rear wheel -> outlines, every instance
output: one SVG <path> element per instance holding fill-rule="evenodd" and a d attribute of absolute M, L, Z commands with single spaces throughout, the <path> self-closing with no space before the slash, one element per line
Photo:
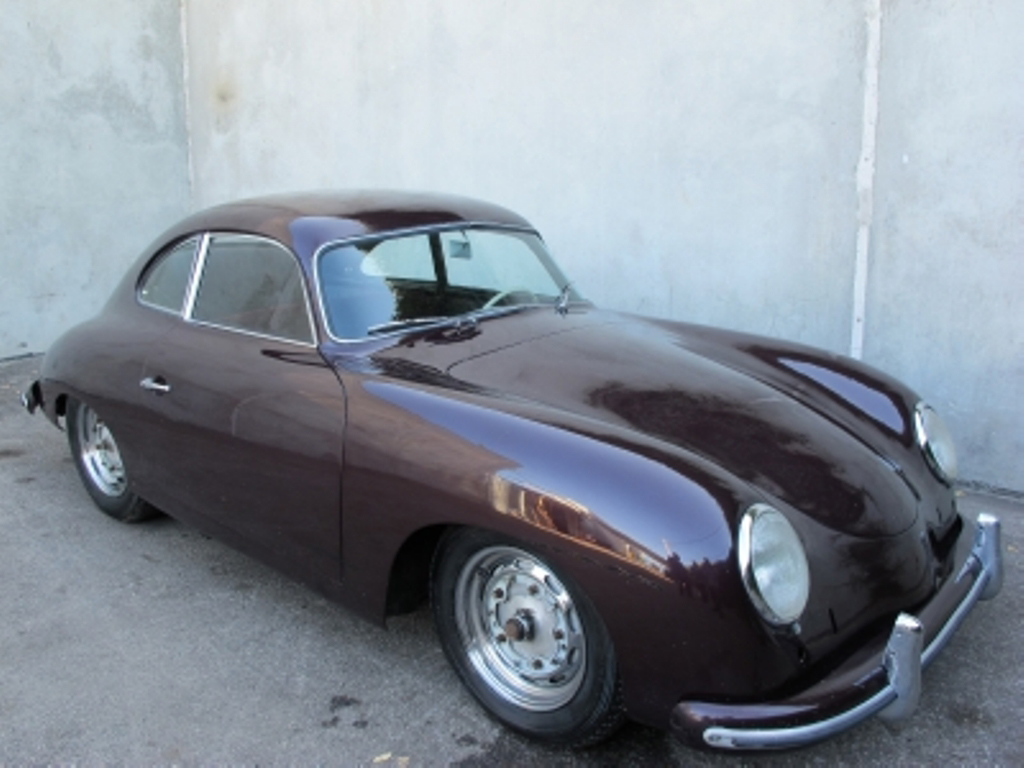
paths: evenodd
<path fill-rule="evenodd" d="M 66 410 L 68 439 L 77 470 L 89 494 L 101 511 L 120 521 L 130 523 L 143 521 L 155 516 L 157 511 L 129 490 L 128 475 L 113 433 L 97 412 L 84 403 L 69 399 Z"/>
<path fill-rule="evenodd" d="M 587 746 L 610 736 L 625 720 L 618 687 L 614 651 L 606 628 L 588 598 L 570 580 L 524 546 L 486 531 L 460 528 L 443 538 L 433 565 L 432 605 L 441 643 L 450 662 L 473 695 L 493 716 L 518 731 L 543 742 L 573 746 Z"/>

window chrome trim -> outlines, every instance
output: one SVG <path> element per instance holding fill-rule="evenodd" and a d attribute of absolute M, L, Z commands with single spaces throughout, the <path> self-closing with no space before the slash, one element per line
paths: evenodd
<path fill-rule="evenodd" d="M 192 326 L 213 329 L 234 333 L 250 337 L 268 340 L 283 343 L 292 344 L 311 349 L 317 349 L 319 345 L 315 342 L 299 341 L 299 340 L 276 336 L 219 324 L 207 321 L 195 320 L 189 320 L 185 321 Z"/>
<path fill-rule="evenodd" d="M 407 329 L 401 329 L 385 333 L 364 336 L 357 338 L 344 338 L 333 335 L 327 316 L 320 281 L 319 260 L 326 250 L 369 242 L 381 241 L 413 236 L 470 229 L 515 232 L 534 235 L 544 244 L 542 236 L 534 229 L 528 226 L 493 223 L 481 221 L 463 221 L 397 229 L 384 232 L 367 233 L 325 242 L 318 247 L 311 258 L 311 267 L 313 275 L 313 283 L 320 317 L 325 334 L 332 341 L 345 345 L 362 344 L 371 340 L 384 339 L 409 333 Z M 434 325 L 423 325 L 416 330 L 425 330 L 434 327 Z M 439 319 L 436 325 L 442 325 L 452 318 Z"/>
<path fill-rule="evenodd" d="M 189 321 L 195 301 L 198 290 L 199 278 L 205 265 L 206 256 L 210 239 L 209 233 L 203 233 L 194 261 L 191 275 L 186 294 L 186 299 L 182 314 L 183 319 Z"/>
<path fill-rule="evenodd" d="M 264 236 L 241 233 L 215 231 L 204 233 L 200 252 L 194 265 L 186 309 L 183 318 L 187 324 L 236 333 L 251 337 L 276 341 L 316 349 L 319 345 L 319 336 L 310 303 L 309 290 L 309 283 L 302 268 L 301 260 L 291 249 L 278 241 Z M 305 341 L 273 335 L 196 319 L 192 317 L 211 243 L 217 239 L 252 240 L 270 244 L 278 248 L 291 257 L 299 274 L 303 289 L 302 293 L 306 312 L 306 319 L 311 332 L 312 341 Z"/>

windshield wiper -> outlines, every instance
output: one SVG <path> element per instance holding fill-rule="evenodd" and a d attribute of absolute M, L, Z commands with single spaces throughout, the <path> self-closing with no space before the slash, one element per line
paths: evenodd
<path fill-rule="evenodd" d="M 458 318 L 447 316 L 434 316 L 430 317 L 420 317 L 394 320 L 374 325 L 367 328 L 367 334 L 372 335 L 442 323 L 448 321 L 453 321 Z"/>
<path fill-rule="evenodd" d="M 374 335 L 432 325 L 453 325 L 459 328 L 468 329 L 475 328 L 478 320 L 495 318 L 517 313 L 535 306 L 523 304 L 482 308 L 451 316 L 431 316 L 393 320 L 367 327 L 367 335 Z"/>
<path fill-rule="evenodd" d="M 534 307 L 536 305 L 528 304 L 514 304 L 508 305 L 489 307 L 482 307 L 464 314 L 467 316 L 476 319 L 487 319 L 501 317 L 506 315 L 515 314 Z"/>

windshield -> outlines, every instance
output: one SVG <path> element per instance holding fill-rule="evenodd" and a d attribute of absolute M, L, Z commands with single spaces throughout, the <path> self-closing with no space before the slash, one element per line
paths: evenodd
<path fill-rule="evenodd" d="M 535 233 L 511 230 L 464 228 L 404 235 L 345 243 L 327 247 L 319 254 L 316 265 L 318 282 L 326 322 L 333 338 L 360 339 L 372 334 L 424 323 L 436 322 L 484 310 L 543 304 L 555 306 L 568 283 Z M 569 287 L 568 300 L 580 300 L 579 296 Z"/>

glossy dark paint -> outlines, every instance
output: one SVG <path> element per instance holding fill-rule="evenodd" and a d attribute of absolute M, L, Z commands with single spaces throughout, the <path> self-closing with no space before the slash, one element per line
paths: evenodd
<path fill-rule="evenodd" d="M 352 536 L 378 539 L 380 551 L 393 552 L 401 534 L 386 542 L 370 518 L 348 511 L 374 500 L 392 511 L 408 507 L 408 527 L 419 524 L 484 524 L 544 549 L 593 595 L 621 655 L 626 696 L 632 716 L 663 726 L 667 706 L 684 697 L 729 701 L 755 700 L 797 689 L 838 662 L 849 642 L 927 598 L 950 568 L 950 560 L 935 562 L 925 541 L 939 540 L 957 520 L 952 491 L 934 482 L 908 436 L 912 395 L 894 383 L 878 387 L 880 410 L 853 408 L 841 391 L 792 382 L 777 359 L 808 358 L 809 350 L 736 335 L 737 352 L 720 353 L 727 366 L 699 353 L 706 330 L 579 308 L 563 319 L 545 308 L 481 324 L 478 335 L 458 343 L 424 332 L 366 351 L 337 350 L 332 356 L 346 384 L 352 418 L 346 442 L 346 503 L 358 492 L 360 501 L 346 507 L 345 526 L 368 523 Z M 799 636 L 767 627 L 753 615 L 736 571 L 733 541 L 739 511 L 763 499 L 786 511 L 807 545 L 814 590 Z M 826 356 L 819 363 L 862 386 L 872 375 L 862 366 Z M 743 356 L 764 372 L 757 378 L 737 372 Z M 365 434 L 354 431 L 358 415 L 368 415 Z M 499 502 L 510 494 L 522 500 L 510 510 Z M 466 478 L 477 478 L 479 487 L 459 487 Z M 497 507 L 502 517 L 482 522 Z M 906 423 L 894 428 L 896 412 Z"/>
<path fill-rule="evenodd" d="M 813 349 L 726 331 L 615 314 L 577 303 L 566 316 L 543 307 L 481 322 L 470 333 L 434 329 L 358 342 L 328 340 L 312 288 L 309 296 L 320 342 L 317 348 L 190 324 L 136 302 L 136 282 L 153 256 L 191 234 L 244 231 L 273 238 L 295 253 L 311 288 L 314 254 L 325 242 L 377 232 L 463 222 L 529 228 L 525 220 L 501 208 L 458 198 L 368 193 L 352 196 L 308 195 L 228 205 L 198 214 L 165 233 L 138 260 L 99 317 L 69 332 L 47 354 L 42 375 L 43 406 L 53 420 L 65 395 L 89 401 L 116 433 L 137 493 L 167 511 L 306 581 L 371 620 L 383 621 L 395 587 L 424 580 L 430 545 L 444 525 L 474 525 L 499 531 L 537 550 L 580 583 L 605 619 L 619 658 L 625 701 L 632 718 L 663 727 L 679 700 L 756 703 L 806 691 L 814 706 L 827 706 L 836 694 L 812 686 L 877 643 L 876 634 L 899 610 L 922 606 L 950 576 L 960 525 L 952 490 L 934 479 L 915 446 L 911 424 L 915 395 L 897 382 L 861 364 Z M 753 611 L 740 581 L 733 549 L 738 517 L 751 503 L 767 500 L 786 514 L 806 543 L 813 595 L 798 633 L 766 625 Z M 174 387 L 167 396 L 142 391 L 139 379 L 160 375 Z"/>

